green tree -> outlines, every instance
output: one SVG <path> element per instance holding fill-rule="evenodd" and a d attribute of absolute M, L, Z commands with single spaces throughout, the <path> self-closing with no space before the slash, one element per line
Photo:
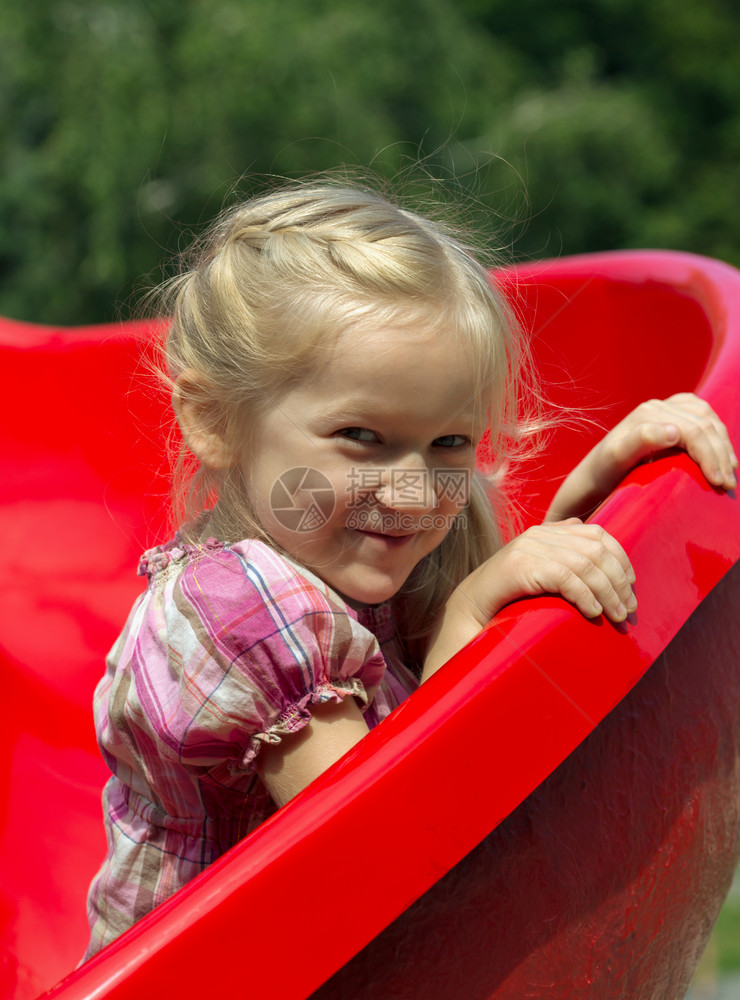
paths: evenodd
<path fill-rule="evenodd" d="M 348 164 L 367 165 L 390 178 L 421 157 L 428 172 L 443 178 L 453 173 L 475 212 L 503 223 L 501 239 L 516 256 L 537 256 L 628 246 L 660 245 L 694 250 L 739 262 L 736 166 L 740 136 L 740 85 L 734 65 L 740 15 L 727 0 L 686 0 L 678 7 L 665 0 L 518 0 L 376 0 L 372 5 L 349 0 L 191 0 L 11 0 L 0 9 L 4 54 L 0 69 L 0 313 L 39 322 L 78 323 L 112 319 L 142 274 L 152 273 L 185 237 L 217 212 L 240 176 L 244 193 L 265 174 L 294 175 Z"/>

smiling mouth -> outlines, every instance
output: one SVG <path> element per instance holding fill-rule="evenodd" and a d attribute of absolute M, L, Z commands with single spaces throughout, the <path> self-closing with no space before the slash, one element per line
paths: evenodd
<path fill-rule="evenodd" d="M 390 532 L 374 531 L 367 529 L 354 528 L 353 531 L 360 535 L 366 536 L 370 538 L 380 540 L 390 545 L 400 545 L 414 537 L 415 533 L 411 532 Z"/>

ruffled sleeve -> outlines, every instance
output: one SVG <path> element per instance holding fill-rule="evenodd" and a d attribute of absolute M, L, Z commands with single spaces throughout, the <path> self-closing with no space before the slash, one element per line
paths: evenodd
<path fill-rule="evenodd" d="M 251 541 L 230 546 L 206 548 L 199 557 L 186 557 L 179 566 L 154 567 L 156 576 L 150 583 L 150 604 L 144 613 L 159 619 L 148 628 L 138 628 L 139 648 L 131 651 L 136 673 L 138 727 L 147 729 L 165 754 L 189 770 L 201 773 L 205 770 L 219 782 L 227 784 L 253 770 L 255 757 L 264 743 L 278 743 L 286 734 L 298 732 L 310 721 L 310 705 L 353 696 L 363 709 L 370 703 L 383 677 L 385 663 L 376 638 L 336 595 L 297 572 L 294 566 L 260 542 Z M 141 644 L 146 634 L 159 648 L 159 654 Z"/>

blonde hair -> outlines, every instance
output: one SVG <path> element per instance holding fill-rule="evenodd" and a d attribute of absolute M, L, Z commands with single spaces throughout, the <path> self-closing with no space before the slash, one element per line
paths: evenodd
<path fill-rule="evenodd" d="M 397 604 L 407 639 L 423 639 L 452 589 L 501 545 L 502 493 L 493 481 L 520 443 L 521 370 L 524 353 L 515 318 L 468 243 L 448 227 L 400 207 L 373 190 L 324 181 L 289 184 L 223 211 L 185 258 L 181 273 L 163 286 L 163 313 L 172 317 L 165 345 L 165 367 L 172 384 L 188 368 L 200 373 L 198 408 L 221 438 L 236 440 L 287 387 L 307 379 L 336 335 L 366 317 L 398 326 L 419 321 L 454 334 L 473 348 L 480 362 L 477 392 L 490 413 L 490 458 L 487 481 L 476 472 L 469 505 L 439 547 L 417 566 L 402 589 Z M 210 529 L 227 541 L 258 536 L 274 545 L 252 513 L 238 468 L 217 471 L 198 464 L 183 446 L 177 461 L 174 495 L 177 514 L 183 521 L 211 507 Z"/>

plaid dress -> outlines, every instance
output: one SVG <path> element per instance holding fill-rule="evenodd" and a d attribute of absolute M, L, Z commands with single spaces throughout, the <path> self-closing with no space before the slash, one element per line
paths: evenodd
<path fill-rule="evenodd" d="M 109 854 L 91 886 L 88 901 L 91 936 L 88 958 L 184 885 L 277 809 L 254 766 L 261 746 L 300 730 L 310 721 L 310 705 L 353 695 L 363 707 L 368 725 L 376 725 L 419 684 L 414 674 L 402 664 L 389 604 L 353 611 L 320 579 L 256 539 L 229 545 L 213 539 L 195 548 L 177 539 L 144 554 L 138 571 L 149 578 L 148 588 L 135 603 L 126 625 L 108 657 L 106 673 L 96 689 L 94 705 L 98 742 L 112 774 L 103 795 Z"/>

